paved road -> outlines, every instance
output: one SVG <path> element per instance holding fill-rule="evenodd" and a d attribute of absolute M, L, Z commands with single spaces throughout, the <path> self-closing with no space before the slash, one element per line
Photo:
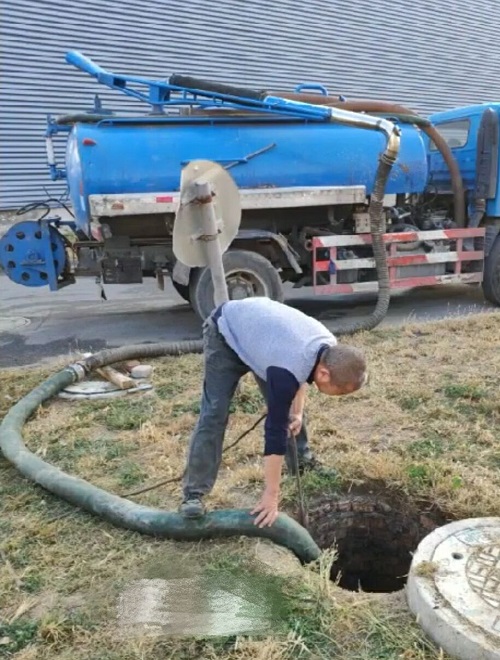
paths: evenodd
<path fill-rule="evenodd" d="M 201 325 L 190 308 L 168 284 L 164 292 L 159 291 L 153 279 L 142 285 L 106 286 L 107 301 L 100 300 L 98 288 L 92 279 L 82 278 L 75 284 L 53 294 L 47 289 L 32 289 L 15 285 L 4 275 L 0 273 L 0 367 L 32 364 L 44 359 L 70 353 L 74 350 L 96 351 L 105 347 L 115 347 L 127 344 L 200 338 Z M 484 311 L 492 307 L 483 301 L 481 287 L 447 286 L 399 292 L 394 295 L 388 316 L 381 327 L 400 324 L 409 319 L 429 320 Z M 371 294 L 336 297 L 314 297 L 309 289 L 291 289 L 287 290 L 287 302 L 318 318 L 331 328 L 340 319 L 360 318 L 370 313 L 376 298 Z"/>

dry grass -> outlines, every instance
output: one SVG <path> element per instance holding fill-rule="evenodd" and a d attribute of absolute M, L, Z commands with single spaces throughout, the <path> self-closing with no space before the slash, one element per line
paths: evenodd
<path fill-rule="evenodd" d="M 328 552 L 319 570 L 301 569 L 293 581 L 255 559 L 256 541 L 244 539 L 188 544 L 160 541 L 116 528 L 79 512 L 21 478 L 7 462 L 0 457 L 0 658 L 102 660 L 185 658 L 260 659 L 302 658 L 389 659 L 422 660 L 446 657 L 428 643 L 406 609 L 402 595 L 380 596 L 346 593 L 328 581 Z M 471 318 L 362 334 L 348 341 L 365 349 L 370 367 L 370 386 L 352 396 L 329 401 L 312 391 L 307 407 L 312 445 L 324 463 L 336 467 L 342 485 L 374 479 L 415 500 L 426 499 L 457 518 L 500 514 L 500 350 L 500 315 L 483 314 Z M 54 400 L 26 425 L 25 438 L 29 447 L 50 462 L 116 493 L 124 493 L 183 472 L 186 445 L 199 408 L 201 357 L 188 356 L 155 361 L 154 394 L 91 403 Z M 116 634 L 116 601 L 119 591 L 132 579 L 146 577 L 185 553 L 202 567 L 236 568 L 242 574 L 268 571 L 285 605 L 284 633 L 224 639 L 179 640 L 144 637 L 122 638 Z M 262 428 L 257 429 L 225 455 L 220 476 L 209 502 L 212 507 L 250 506 L 257 498 L 261 487 Z M 0 415 L 53 370 L 26 369 L 0 372 Z M 229 443 L 265 409 L 253 381 L 247 378 L 235 404 L 227 435 Z M 179 484 L 172 484 L 136 497 L 135 501 L 170 509 L 178 506 Z M 306 484 L 309 493 L 325 486 L 310 476 Z M 292 479 L 284 484 L 285 504 L 294 490 Z M 54 517 L 69 511 L 71 515 L 54 521 Z"/>

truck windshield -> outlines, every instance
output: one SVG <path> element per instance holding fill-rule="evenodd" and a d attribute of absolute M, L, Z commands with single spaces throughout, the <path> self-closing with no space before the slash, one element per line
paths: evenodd
<path fill-rule="evenodd" d="M 436 125 L 436 128 L 445 140 L 450 148 L 457 148 L 465 146 L 468 140 L 470 125 L 470 119 L 463 119 L 461 120 L 456 120 Z M 430 147 L 431 151 L 436 151 L 437 149 L 436 145 L 431 140 Z"/>

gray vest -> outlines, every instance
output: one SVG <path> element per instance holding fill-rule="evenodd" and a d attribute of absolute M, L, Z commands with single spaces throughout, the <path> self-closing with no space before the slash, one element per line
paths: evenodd
<path fill-rule="evenodd" d="M 300 385 L 306 382 L 315 366 L 318 352 L 322 345 L 336 345 L 336 338 L 321 322 L 293 308 L 265 297 L 254 297 L 241 300 L 230 301 L 224 304 L 218 320 L 218 328 L 228 344 L 245 364 L 261 379 L 266 380 L 266 372 L 269 367 L 278 367 L 286 369 L 294 375 Z"/>

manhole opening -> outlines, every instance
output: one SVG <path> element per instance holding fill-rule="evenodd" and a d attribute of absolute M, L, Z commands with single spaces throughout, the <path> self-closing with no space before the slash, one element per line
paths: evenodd
<path fill-rule="evenodd" d="M 404 587 L 410 567 L 413 554 L 421 540 L 436 528 L 449 521 L 442 511 L 425 505 L 418 506 L 387 496 L 368 494 L 326 496 L 309 507 L 309 531 L 321 549 L 336 547 L 337 559 L 332 566 L 331 579 L 346 590 L 385 593 L 397 591 Z"/>

